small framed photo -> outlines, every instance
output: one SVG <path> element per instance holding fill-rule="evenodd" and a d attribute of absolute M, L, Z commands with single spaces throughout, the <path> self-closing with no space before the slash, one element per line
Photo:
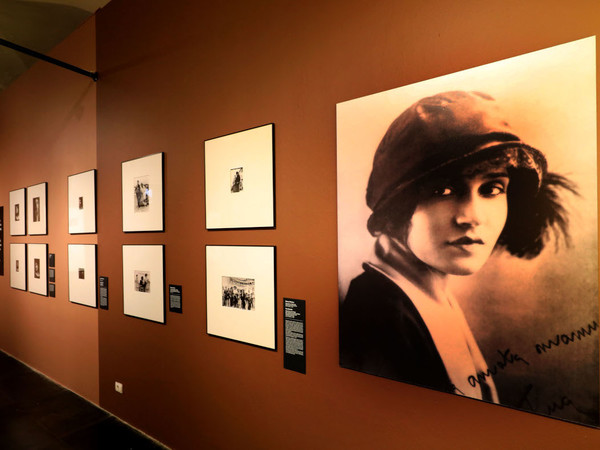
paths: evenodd
<path fill-rule="evenodd" d="M 49 268 L 48 271 L 48 281 L 51 283 L 55 283 L 55 269 L 53 268 Z"/>
<path fill-rule="evenodd" d="M 164 245 L 123 245 L 123 286 L 124 314 L 160 323 L 165 323 L 164 266 Z"/>
<path fill-rule="evenodd" d="M 273 228 L 275 224 L 274 195 L 274 123 L 215 138 L 205 141 L 205 184 L 206 206 L 206 229 Z"/>
<path fill-rule="evenodd" d="M 97 294 L 96 283 L 97 261 L 97 246 L 94 244 L 68 244 L 68 251 L 69 283 L 69 301 L 91 307 L 97 307 Z"/>
<path fill-rule="evenodd" d="M 47 235 L 47 183 L 44 182 L 27 188 L 27 229 L 29 235 Z"/>
<path fill-rule="evenodd" d="M 27 269 L 26 260 L 27 244 L 21 243 L 12 243 L 10 246 L 10 284 L 11 288 L 22 290 L 27 290 Z"/>
<path fill-rule="evenodd" d="M 206 280 L 207 298 L 207 334 L 274 350 L 276 349 L 275 246 L 206 246 L 207 276 Z"/>
<path fill-rule="evenodd" d="M 158 153 L 122 163 L 122 200 L 123 232 L 164 231 L 163 161 L 164 153 Z"/>
<path fill-rule="evenodd" d="M 27 273 L 28 283 L 28 290 L 33 293 L 45 296 L 48 296 L 48 278 L 47 273 L 48 269 L 47 265 L 48 253 L 48 244 L 27 244 L 27 257 L 28 269 Z"/>
<path fill-rule="evenodd" d="M 69 234 L 75 234 L 96 233 L 96 170 L 94 169 L 68 177 L 68 200 L 69 222 Z"/>
<path fill-rule="evenodd" d="M 10 221 L 10 236 L 21 236 L 26 235 L 26 189 L 22 188 L 14 191 L 10 191 L 9 195 Z"/>

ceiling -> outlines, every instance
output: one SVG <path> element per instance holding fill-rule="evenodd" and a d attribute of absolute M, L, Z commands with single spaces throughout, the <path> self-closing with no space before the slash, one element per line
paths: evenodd
<path fill-rule="evenodd" d="M 41 53 L 46 54 L 54 47 L 71 33 L 98 9 L 106 5 L 111 0 L 0 0 L 0 38 Z M 8 86 L 33 64 L 37 59 L 0 45 L 0 92 Z M 81 68 L 88 71 L 92 68 Z"/>

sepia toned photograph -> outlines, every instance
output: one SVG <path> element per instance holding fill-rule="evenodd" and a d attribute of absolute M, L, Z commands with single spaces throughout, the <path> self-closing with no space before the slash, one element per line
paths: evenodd
<path fill-rule="evenodd" d="M 268 124 L 205 140 L 204 153 L 206 226 L 207 230 L 254 228 L 271 228 L 275 226 L 274 196 L 275 192 L 274 163 L 274 124 Z M 252 180 L 245 184 L 244 174 L 250 174 Z"/>
<path fill-rule="evenodd" d="M 48 268 L 47 264 L 48 258 L 48 244 L 27 244 L 26 249 L 27 255 L 26 259 L 27 263 L 27 287 L 30 292 L 44 296 L 47 296 L 48 290 Z"/>
<path fill-rule="evenodd" d="M 68 244 L 68 251 L 69 281 L 69 302 L 87 306 L 97 308 L 97 284 L 96 286 L 97 270 L 96 258 L 97 250 L 95 244 Z M 49 269 L 49 275 L 50 281 L 54 281 L 54 269 Z"/>
<path fill-rule="evenodd" d="M 10 235 L 15 236 L 26 235 L 26 188 L 15 190 L 9 192 L 10 231 Z"/>
<path fill-rule="evenodd" d="M 26 215 L 27 223 L 27 231 L 29 235 L 47 235 L 47 182 L 27 187 L 26 197 L 27 211 Z"/>
<path fill-rule="evenodd" d="M 26 262 L 27 244 L 21 243 L 10 243 L 10 260 L 11 262 L 10 266 L 11 270 L 10 275 L 10 284 L 11 288 L 22 290 L 27 290 L 27 275 Z"/>
<path fill-rule="evenodd" d="M 231 193 L 237 193 L 243 191 L 243 167 L 237 167 L 239 168 L 230 169 L 230 175 Z"/>
<path fill-rule="evenodd" d="M 275 350 L 276 344 L 275 246 L 219 246 L 207 245 L 206 250 L 206 291 L 207 333 L 213 336 Z"/>
<path fill-rule="evenodd" d="M 250 278 L 244 278 L 227 276 L 223 276 L 222 279 L 222 306 L 227 307 L 236 308 L 246 310 L 255 310 L 255 280 Z"/>
<path fill-rule="evenodd" d="M 137 214 L 137 212 L 145 212 L 149 211 L 151 195 L 150 185 L 148 176 L 143 176 L 139 177 L 134 177 L 134 210 Z"/>
<path fill-rule="evenodd" d="M 165 274 L 164 257 L 164 245 L 123 245 L 123 297 L 124 307 L 123 311 L 125 315 L 165 324 L 165 291 L 164 278 Z"/>
<path fill-rule="evenodd" d="M 33 222 L 40 222 L 41 217 L 40 214 L 40 198 L 38 197 L 34 197 L 33 200 Z"/>
<path fill-rule="evenodd" d="M 122 162 L 122 198 L 123 232 L 164 231 L 164 199 L 163 190 L 164 178 L 163 167 L 164 153 L 158 153 L 128 161 Z"/>
<path fill-rule="evenodd" d="M 92 169 L 81 173 L 70 175 L 68 178 L 68 199 L 69 221 L 69 234 L 88 234 L 96 232 L 96 170 Z"/>
<path fill-rule="evenodd" d="M 598 286 L 595 67 L 595 39 L 590 38 L 338 104 L 337 109 L 339 322 L 340 365 L 345 368 L 450 393 L 593 426 L 599 425 Z"/>
<path fill-rule="evenodd" d="M 96 282 L 97 276 L 97 246 L 94 244 L 68 244 L 68 288 L 69 302 L 77 304 L 97 308 L 97 286 Z M 54 281 L 54 269 L 50 269 L 50 281 Z"/>
<path fill-rule="evenodd" d="M 146 271 L 138 271 L 137 269 L 134 273 L 134 289 L 139 292 L 150 293 L 150 275 L 149 277 L 150 272 Z"/>
<path fill-rule="evenodd" d="M 40 260 L 39 258 L 35 258 L 34 261 L 34 278 L 39 279 L 40 277 Z"/>

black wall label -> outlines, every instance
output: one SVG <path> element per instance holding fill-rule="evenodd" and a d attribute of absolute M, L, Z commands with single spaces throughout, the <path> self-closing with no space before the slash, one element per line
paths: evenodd
<path fill-rule="evenodd" d="M 182 313 L 182 285 L 175 285 L 169 284 L 169 310 L 172 312 Z"/>
<path fill-rule="evenodd" d="M 100 276 L 99 279 L 99 295 L 100 299 L 99 306 L 102 309 L 108 309 L 108 277 Z"/>
<path fill-rule="evenodd" d="M 305 338 L 306 334 L 305 313 L 305 301 L 303 300 L 284 298 L 284 368 L 306 374 L 306 351 Z"/>

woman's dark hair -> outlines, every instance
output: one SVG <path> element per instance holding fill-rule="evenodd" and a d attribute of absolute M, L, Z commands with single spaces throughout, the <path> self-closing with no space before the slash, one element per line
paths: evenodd
<path fill-rule="evenodd" d="M 553 232 L 557 243 L 561 235 L 569 245 L 568 219 L 567 212 L 561 202 L 560 195 L 561 190 L 577 195 L 576 186 L 564 176 L 554 173 L 544 173 L 540 183 L 537 173 L 533 170 L 517 167 L 507 167 L 510 181 L 507 192 L 507 219 L 496 245 L 497 248 L 503 248 L 516 257 L 528 259 L 536 257 L 544 248 Z M 439 184 L 440 179 L 448 178 L 449 174 L 461 173 L 465 168 L 485 161 L 485 157 L 481 155 L 477 160 L 464 160 L 444 168 L 443 172 L 439 171 L 430 174 L 425 178 L 409 184 L 387 201 L 385 206 L 375 210 L 369 219 L 367 226 L 372 235 L 384 233 L 395 237 L 406 244 L 410 222 L 417 205 L 431 196 L 431 190 L 428 186 Z"/>

